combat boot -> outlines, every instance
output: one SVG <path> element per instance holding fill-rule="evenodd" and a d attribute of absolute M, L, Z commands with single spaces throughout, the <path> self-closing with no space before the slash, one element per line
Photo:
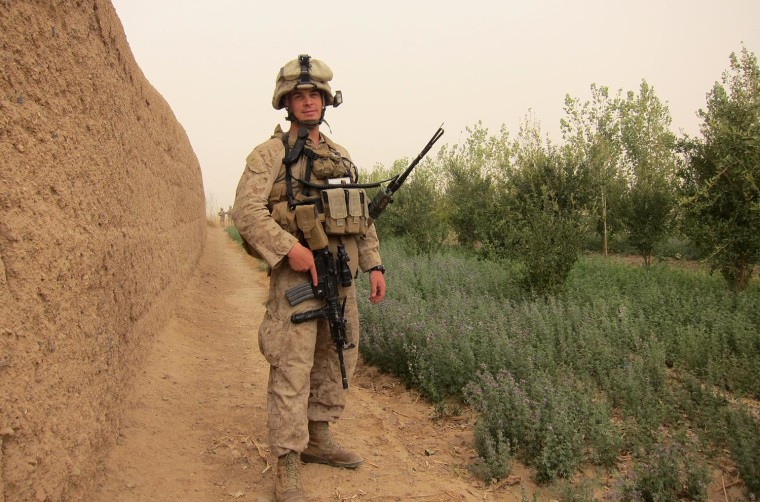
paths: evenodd
<path fill-rule="evenodd" d="M 305 500 L 300 481 L 299 468 L 299 461 L 297 452 L 292 451 L 278 458 L 275 482 L 275 502 L 305 502 Z"/>
<path fill-rule="evenodd" d="M 325 464 L 333 466 L 354 469 L 358 467 L 363 463 L 363 459 L 357 454 L 338 445 L 333 438 L 329 430 L 329 426 L 328 422 L 317 422 L 309 421 L 308 425 L 309 437 L 309 441 L 307 447 L 301 454 L 301 461 L 309 463 L 316 463 Z"/>

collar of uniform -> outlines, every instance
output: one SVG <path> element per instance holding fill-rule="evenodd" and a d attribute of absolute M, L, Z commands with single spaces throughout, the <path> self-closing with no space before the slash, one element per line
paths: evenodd
<path fill-rule="evenodd" d="M 293 148 L 297 139 L 297 134 L 293 134 L 289 132 L 288 135 L 288 147 Z M 322 144 L 326 143 L 331 146 L 331 142 L 321 131 L 319 134 L 319 143 L 317 144 Z M 306 143 L 307 146 L 314 144 L 311 138 L 307 138 Z"/>
<path fill-rule="evenodd" d="M 318 145 L 326 144 L 327 142 L 325 136 L 320 132 L 319 134 L 319 138 Z M 306 145 L 314 145 L 314 142 L 310 139 L 312 138 L 307 138 Z"/>

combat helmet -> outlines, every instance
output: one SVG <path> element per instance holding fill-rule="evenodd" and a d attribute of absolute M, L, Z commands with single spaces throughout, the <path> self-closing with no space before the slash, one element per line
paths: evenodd
<path fill-rule="evenodd" d="M 278 71 L 272 104 L 275 109 L 279 110 L 285 107 L 284 100 L 285 96 L 296 89 L 307 89 L 316 88 L 323 92 L 323 106 L 322 117 L 323 119 L 325 107 L 329 105 L 336 107 L 342 103 L 342 92 L 337 90 L 334 96 L 328 82 L 334 77 L 332 71 L 324 62 L 312 58 L 306 54 L 302 54 L 296 59 L 289 62 Z M 287 119 L 293 120 L 289 112 Z"/>

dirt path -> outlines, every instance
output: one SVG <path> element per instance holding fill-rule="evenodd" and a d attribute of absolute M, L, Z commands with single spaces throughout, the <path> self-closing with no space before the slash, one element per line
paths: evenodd
<path fill-rule="evenodd" d="M 103 477 L 97 488 L 94 501 L 269 501 L 273 490 L 272 457 L 267 450 L 265 385 L 269 368 L 257 349 L 256 334 L 266 294 L 267 278 L 251 259 L 219 229 L 209 227 L 206 252 L 178 302 L 177 309 L 160 336 L 128 399 L 130 412 L 125 417 L 117 444 L 103 467 Z M 471 436 L 472 417 L 432 421 L 433 409 L 393 380 L 361 364 L 351 384 L 349 403 L 343 419 L 332 428 L 340 441 L 362 453 L 366 461 L 360 469 L 352 471 L 311 464 L 302 466 L 302 483 L 310 501 L 368 500 L 377 501 L 444 501 L 521 500 L 521 487 L 531 494 L 533 489 L 524 473 L 516 472 L 523 482 L 516 485 L 487 488 L 470 476 L 465 466 L 472 461 Z"/>

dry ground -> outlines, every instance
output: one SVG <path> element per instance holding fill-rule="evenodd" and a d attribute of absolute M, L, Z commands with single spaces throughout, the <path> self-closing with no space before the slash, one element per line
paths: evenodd
<path fill-rule="evenodd" d="M 272 457 L 267 450 L 265 385 L 269 368 L 257 348 L 256 333 L 263 311 L 267 282 L 266 273 L 218 228 L 209 228 L 206 251 L 194 275 L 182 293 L 170 321 L 161 332 L 128 397 L 129 411 L 124 419 L 116 445 L 104 465 L 94 501 L 206 501 L 233 500 L 262 502 L 271 500 L 273 488 Z M 362 500 L 371 501 L 520 501 L 523 489 L 531 497 L 536 489 L 521 466 L 516 466 L 512 483 L 490 488 L 475 480 L 466 469 L 475 456 L 471 446 L 472 416 L 435 420 L 433 408 L 391 378 L 361 364 L 351 384 L 349 403 L 344 417 L 333 429 L 341 442 L 361 452 L 367 462 L 355 471 L 310 464 L 302 467 L 302 481 L 309 500 L 318 501 Z"/>

